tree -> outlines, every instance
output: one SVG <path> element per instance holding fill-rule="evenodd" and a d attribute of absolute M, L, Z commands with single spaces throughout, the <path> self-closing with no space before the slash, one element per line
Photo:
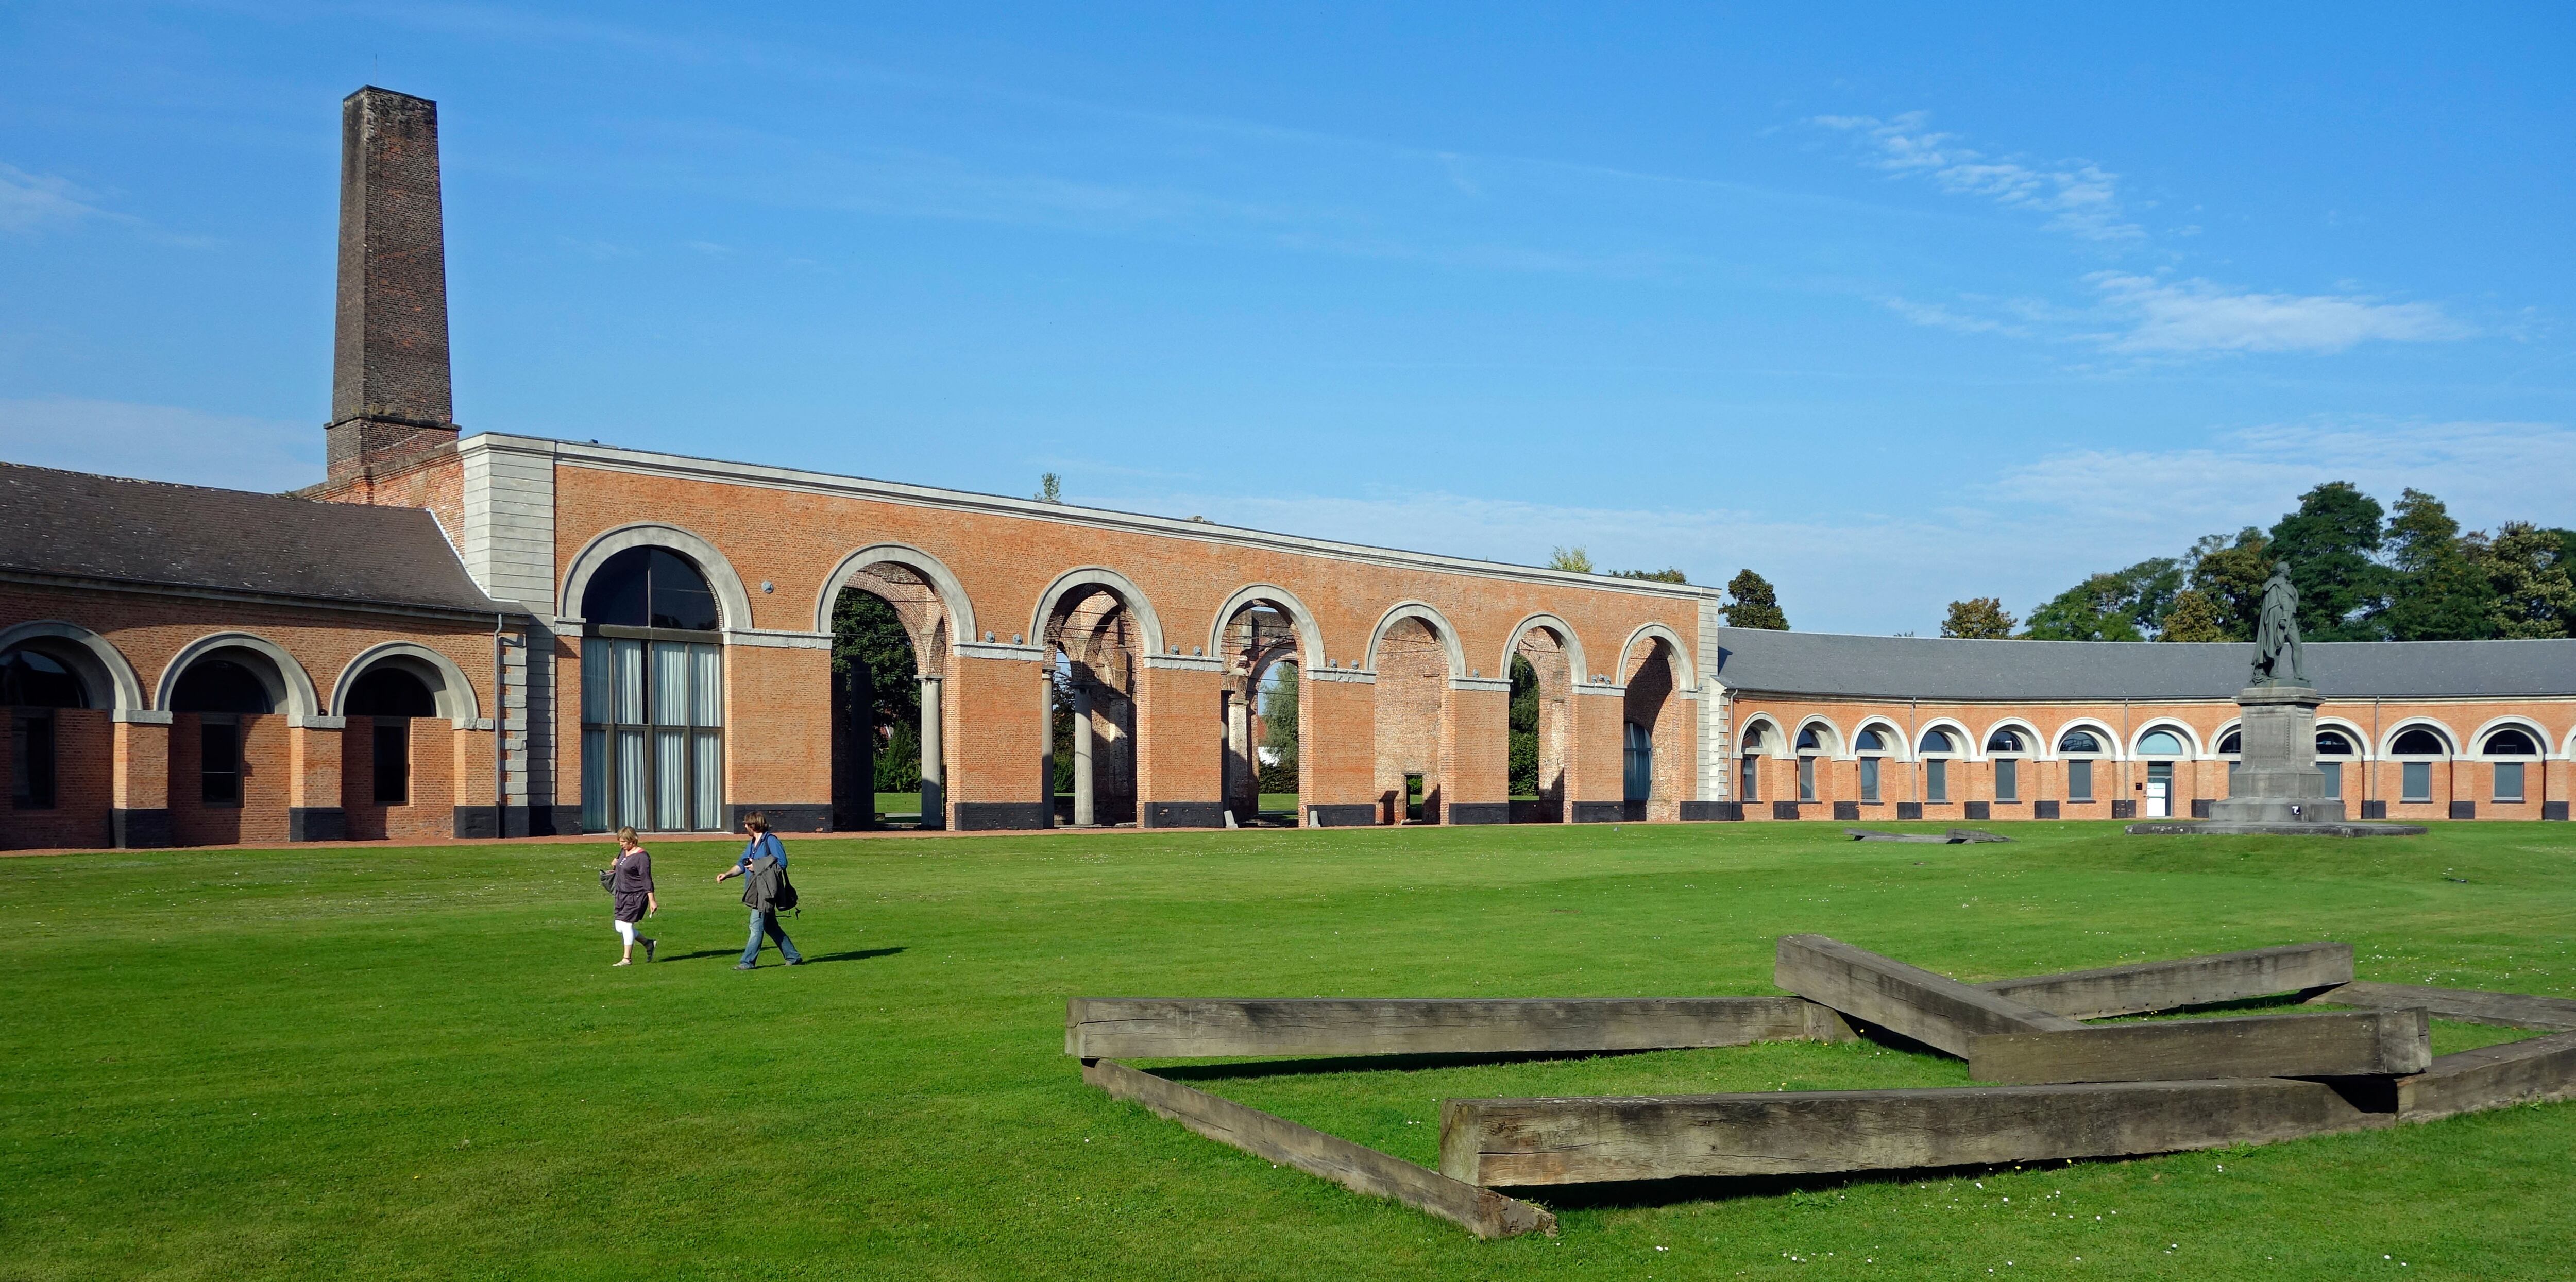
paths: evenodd
<path fill-rule="evenodd" d="M 2561 562 L 2560 531 L 2538 528 L 2527 522 L 2506 522 L 2492 539 L 2473 534 L 2466 543 L 2471 559 L 2484 571 L 2496 596 L 2490 611 L 2495 636 L 2517 639 L 2571 636 L 2571 624 L 2576 624 L 2576 585 L 2571 585 L 2570 568 Z"/>
<path fill-rule="evenodd" d="M 2138 641 L 2144 639 L 2131 617 L 2132 587 L 2116 573 L 2098 573 L 2031 612 L 2023 636 L 2030 639 L 2072 641 Z"/>
<path fill-rule="evenodd" d="M 1594 566 L 1584 545 L 1578 545 L 1571 547 L 1555 547 L 1546 568 L 1577 573 L 1594 573 Z"/>
<path fill-rule="evenodd" d="M 1535 798 L 1538 794 L 1538 724 L 1540 712 L 1540 695 L 1537 673 L 1525 657 L 1515 653 L 1510 667 L 1511 695 L 1509 707 L 1508 770 L 1509 798 Z"/>
<path fill-rule="evenodd" d="M 2384 544 L 2392 574 L 2382 622 L 2388 636 L 2397 640 L 2483 639 L 2495 635 L 2494 613 L 2499 593 L 2486 571 L 2473 561 L 2458 526 L 2439 499 L 2408 487 L 2394 507 Z"/>
<path fill-rule="evenodd" d="M 1998 597 L 1981 597 L 1949 603 L 1947 615 L 1940 629 L 1940 636 L 1947 638 L 1984 639 L 2002 639 L 2010 637 L 2016 624 L 2015 618 L 2003 608 Z"/>
<path fill-rule="evenodd" d="M 2224 618 L 2215 598 L 2198 589 L 2186 589 L 2177 594 L 2162 621 L 2157 640 L 2167 642 L 2216 642 L 2228 640 Z"/>
<path fill-rule="evenodd" d="M 2377 620 L 2387 595 L 2388 574 L 2373 558 L 2382 544 L 2382 506 L 2348 482 L 2324 482 L 2301 496 L 2299 508 L 2276 524 L 2270 532 L 2274 556 L 2288 563 L 2290 577 L 2300 596 L 2299 625 L 2304 638 L 2313 641 L 2375 640 L 2385 636 Z"/>
<path fill-rule="evenodd" d="M 920 698 L 916 660 L 909 634 L 889 603 L 870 592 L 844 589 L 834 601 L 834 637 L 831 661 L 835 677 L 845 682 L 862 675 L 869 708 L 861 722 L 880 744 L 874 751 L 874 790 L 891 792 L 915 791 L 920 785 L 920 747 L 918 733 Z"/>
<path fill-rule="evenodd" d="M 1773 586 L 1758 573 L 1746 567 L 1728 582 L 1727 591 L 1731 600 L 1721 609 L 1726 625 L 1741 628 L 1771 630 L 1791 630 L 1785 614 L 1779 606 Z"/>
<path fill-rule="evenodd" d="M 1293 793 L 1298 791 L 1300 670 L 1295 660 L 1275 663 L 1261 688 L 1259 705 L 1264 727 L 1263 744 L 1275 759 L 1273 763 L 1257 766 L 1258 790 L 1263 793 Z"/>
<path fill-rule="evenodd" d="M 1676 568 L 1668 568 L 1658 571 L 1648 571 L 1639 569 L 1610 571 L 1610 576 L 1634 580 L 1649 581 L 1677 584 L 1687 584 L 1688 580 L 1684 572 Z"/>
<path fill-rule="evenodd" d="M 1034 497 L 1036 501 L 1051 504 L 1063 504 L 1059 474 L 1051 472 L 1042 473 L 1040 490 Z"/>
<path fill-rule="evenodd" d="M 2245 527 L 2234 536 L 2208 535 L 2197 541 L 2186 560 L 2186 591 L 2200 595 L 2219 632 L 2205 640 L 2251 641 L 2259 615 L 2263 588 L 2271 573 L 2273 560 L 2269 537 L 2255 527 Z M 2172 630 L 2171 621 L 2163 623 L 2164 632 Z"/>

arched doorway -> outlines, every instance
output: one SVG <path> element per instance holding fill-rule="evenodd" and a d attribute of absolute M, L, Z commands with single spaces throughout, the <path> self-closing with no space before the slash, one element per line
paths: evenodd
<path fill-rule="evenodd" d="M 1583 665 L 1571 629 L 1551 616 L 1535 616 L 1518 627 L 1507 653 L 1507 672 L 1511 682 L 1507 767 L 1511 822 L 1563 822 L 1571 717 L 1568 701 Z"/>
<path fill-rule="evenodd" d="M 1465 675 L 1456 659 L 1456 639 L 1445 619 L 1425 605 L 1405 605 L 1391 611 L 1374 636 L 1369 659 L 1374 675 L 1376 779 L 1380 823 L 1443 823 L 1450 754 L 1447 743 L 1452 680 Z"/>
<path fill-rule="evenodd" d="M 275 714 L 310 702 L 266 644 L 216 643 L 182 656 L 163 704 L 173 715 L 170 744 L 169 791 L 173 836 L 180 845 L 207 845 L 286 835 L 290 779 L 287 719 Z"/>
<path fill-rule="evenodd" d="M 591 574 L 582 597 L 582 827 L 591 832 L 630 826 L 646 831 L 723 831 L 724 686 L 721 613 L 706 574 L 691 558 L 666 547 L 647 544 L 615 552 Z"/>
<path fill-rule="evenodd" d="M 1134 824 L 1137 820 L 1140 755 L 1137 741 L 1139 677 L 1148 642 L 1136 610 L 1119 588 L 1103 582 L 1078 582 L 1064 589 L 1048 608 L 1040 641 L 1045 650 L 1049 734 L 1042 778 L 1045 794 L 1057 819 L 1080 826 Z"/>
<path fill-rule="evenodd" d="M 911 549 L 871 548 L 846 559 L 826 589 L 825 622 L 833 635 L 833 826 L 840 830 L 861 830 L 885 824 L 939 829 L 946 826 L 941 689 L 947 675 L 951 643 L 959 628 L 949 604 L 951 579 L 937 562 Z"/>
<path fill-rule="evenodd" d="M 88 720 L 61 716 L 64 712 L 85 711 L 99 706 L 101 700 L 84 679 L 80 661 L 41 642 L 28 642 L 0 651 L 0 708 L 9 718 L 12 823 L 24 823 L 37 812 L 52 812 L 63 804 L 62 763 L 66 738 L 78 738 Z M 74 760 L 93 758 L 95 751 L 75 754 Z"/>
<path fill-rule="evenodd" d="M 1302 761 L 1303 675 L 1308 659 L 1302 637 L 1303 608 L 1279 597 L 1238 595 L 1238 603 L 1219 624 L 1217 653 L 1227 660 L 1221 710 L 1223 797 L 1239 826 L 1296 827 L 1303 812 Z"/>
<path fill-rule="evenodd" d="M 1630 643 L 1623 665 L 1623 817 L 1631 821 L 1679 819 L 1678 800 L 1689 791 L 1680 775 L 1686 755 L 1682 733 L 1689 719 L 1675 711 L 1681 682 L 1674 644 L 1658 631 L 1642 634 Z"/>

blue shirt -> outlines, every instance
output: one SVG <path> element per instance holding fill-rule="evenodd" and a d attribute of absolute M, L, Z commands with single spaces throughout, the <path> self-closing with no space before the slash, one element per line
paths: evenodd
<path fill-rule="evenodd" d="M 787 859 L 781 842 L 771 833 L 763 833 L 749 842 L 738 863 L 738 868 L 747 869 L 754 859 L 765 853 L 776 858 L 783 869 L 786 865 Z"/>

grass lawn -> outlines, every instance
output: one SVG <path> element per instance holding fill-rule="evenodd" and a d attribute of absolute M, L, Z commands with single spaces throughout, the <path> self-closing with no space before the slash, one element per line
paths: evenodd
<path fill-rule="evenodd" d="M 789 842 L 807 909 L 789 925 L 813 966 L 733 971 L 744 925 L 723 843 L 660 845 L 662 964 L 621 969 L 595 871 L 607 846 L 133 853 L 1 860 L 0 1278 L 965 1278 L 2059 1276 L 2215 1278 L 2560 1278 L 2576 1269 L 2576 1106 L 2552 1105 L 2257 1149 L 1914 1180 L 1688 1190 L 1694 1200 L 1553 1197 L 1563 1234 L 1498 1243 L 1214 1144 L 1083 1086 L 1060 1046 L 1066 995 L 1658 995 L 1767 993 L 1775 935 L 1817 930 L 1970 980 L 2327 938 L 2352 941 L 2363 978 L 2576 996 L 2576 825 L 2460 823 L 2415 840 L 2128 839 L 2106 824 L 2014 823 L 2006 846 L 1857 845 L 1817 823 L 1235 832 Z M 1192 1067 L 1194 1084 L 1428 1163 L 1442 1096 L 1959 1084 L 1961 1065 L 1860 1042 L 1313 1075 Z M 2510 1035 L 2438 1024 L 2437 1052 Z"/>

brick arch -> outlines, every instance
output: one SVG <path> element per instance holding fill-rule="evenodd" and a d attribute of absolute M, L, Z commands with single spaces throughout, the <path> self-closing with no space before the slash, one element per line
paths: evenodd
<path fill-rule="evenodd" d="M 2040 760 L 2047 751 L 2049 742 L 2032 721 L 2018 716 L 1998 717 L 1970 740 L 1974 760 L 1983 761 L 1996 759 L 1989 755 L 1988 743 L 1995 732 L 2004 729 L 2018 730 L 2024 735 L 2029 745 L 2019 759 Z"/>
<path fill-rule="evenodd" d="M 2548 752 L 2550 739 L 2546 729 L 2535 719 L 2527 715 L 2509 714 L 2488 719 L 2456 749 L 2456 754 L 2464 759 L 2481 760 L 2543 760 Z M 2506 728 L 2520 729 L 2531 739 L 2542 756 L 2531 758 L 2491 758 L 2484 750 L 2484 742 L 2493 731 Z"/>
<path fill-rule="evenodd" d="M 2177 718 L 2160 716 L 2150 718 L 2136 726 L 2123 746 L 2126 760 L 2151 760 L 2138 751 L 2137 745 L 2149 734 L 2159 730 L 2171 731 L 2184 742 L 2185 753 L 2173 760 L 2192 760 L 2203 759 L 2210 755 L 2201 738 L 2189 724 Z"/>
<path fill-rule="evenodd" d="M 1949 732 L 1961 747 L 1940 759 L 1974 760 L 1978 751 L 1978 741 L 1972 730 L 1959 718 L 1945 715 L 1925 719 L 1915 730 L 1908 751 L 1916 758 L 1923 759 L 1922 739 L 1928 732 L 1937 729 Z"/>
<path fill-rule="evenodd" d="M 1310 669 L 1325 666 L 1326 655 L 1320 626 L 1312 612 L 1295 594 L 1273 584 L 1255 583 L 1238 589 L 1219 607 L 1212 622 L 1206 652 L 1210 656 L 1218 656 L 1225 649 L 1224 633 L 1235 616 L 1250 606 L 1267 603 L 1278 608 L 1287 615 L 1297 638 L 1301 664 Z"/>
<path fill-rule="evenodd" d="M 85 685 L 96 683 L 106 687 L 98 692 L 106 698 L 112 711 L 136 711 L 148 708 L 139 679 L 130 662 L 112 643 L 88 629 L 60 620 L 34 620 L 0 630 L 0 653 L 29 642 L 55 641 L 61 644 L 41 647 L 51 655 L 73 659 L 75 668 L 94 669 L 80 672 Z"/>
<path fill-rule="evenodd" d="M 297 723 L 323 715 L 316 689 L 304 667 L 281 646 L 253 634 L 241 632 L 218 632 L 196 639 L 176 653 L 165 668 L 155 692 L 154 707 L 166 710 L 174 696 L 176 685 L 189 667 L 220 650 L 237 649 L 249 651 L 269 660 L 283 683 L 283 690 L 271 692 L 280 695 L 287 714 Z"/>
<path fill-rule="evenodd" d="M 417 673 L 426 666 L 437 678 L 429 683 L 441 715 L 461 729 L 480 719 L 478 698 L 470 681 L 452 658 L 426 646 L 407 641 L 387 641 L 363 650 L 344 667 L 334 686 L 330 702 L 331 715 L 346 716 L 345 706 L 357 681 L 372 668 L 389 663 Z"/>
<path fill-rule="evenodd" d="M 711 541 L 681 527 L 657 522 L 640 522 L 617 527 L 593 537 L 571 560 L 558 602 L 566 617 L 576 617 L 591 578 L 611 556 L 635 547 L 659 546 L 689 558 L 707 579 L 720 607 L 722 628 L 730 632 L 752 628 L 752 613 L 743 581 L 723 553 Z"/>
<path fill-rule="evenodd" d="M 2047 760 L 2075 759 L 2116 761 L 2125 759 L 2124 748 L 2119 733 L 2098 717 L 2077 716 L 2059 724 L 2051 737 L 2041 742 L 2038 759 Z M 2090 731 L 2106 747 L 2098 754 L 2061 758 L 2058 744 L 2067 734 L 2077 730 Z"/>
<path fill-rule="evenodd" d="M 1800 755 L 1796 740 L 1810 728 L 1821 727 L 1830 741 L 1819 755 L 1835 760 L 1848 759 L 1850 740 L 1833 720 L 1822 714 L 1818 713 L 1799 718 L 1795 729 L 1787 733 L 1784 757 L 1793 758 Z"/>
<path fill-rule="evenodd" d="M 1496 672 L 1507 679 L 1510 673 L 1512 659 L 1518 655 L 1521 638 L 1532 630 L 1543 629 L 1555 635 L 1567 660 L 1569 681 L 1575 685 L 1585 684 L 1590 674 L 1579 637 L 1573 627 L 1556 614 L 1539 612 L 1528 615 L 1512 628 L 1502 649 L 1502 661 Z"/>
<path fill-rule="evenodd" d="M 1642 641 L 1661 639 L 1669 649 L 1676 691 L 1697 690 L 1698 684 L 1688 651 L 1677 634 L 1668 626 L 1659 622 L 1649 622 L 1639 627 L 1623 642 L 1618 680 L 1626 681 L 1629 661 Z"/>
<path fill-rule="evenodd" d="M 1066 571 L 1049 584 L 1037 602 L 1025 644 L 1042 644 L 1050 620 L 1067 597 L 1086 587 L 1098 587 L 1116 594 L 1137 623 L 1141 642 L 1149 657 L 1167 654 L 1163 630 L 1150 602 L 1140 588 L 1123 574 L 1105 567 L 1089 566 Z"/>
<path fill-rule="evenodd" d="M 2449 725 L 2437 718 L 2424 715 L 2415 715 L 2402 718 L 2389 726 L 2378 744 L 2378 756 L 2394 760 L 2393 743 L 2408 730 L 2419 728 L 2430 728 L 2445 741 L 2447 748 L 2441 759 L 2456 760 L 2469 756 L 2469 747 Z"/>
<path fill-rule="evenodd" d="M 857 549 L 841 559 L 823 581 L 816 601 L 815 632 L 832 633 L 834 605 L 841 591 L 870 566 L 889 563 L 903 567 L 925 580 L 949 617 L 951 642 L 978 639 L 972 602 L 958 577 L 936 556 L 906 543 L 878 543 Z M 923 671 L 935 670 L 922 655 Z"/>
<path fill-rule="evenodd" d="M 1858 738 L 1864 732 L 1873 728 L 1879 729 L 1886 740 L 1896 746 L 1891 750 L 1878 754 L 1890 760 L 1910 762 L 1914 755 L 1913 746 L 1908 743 L 1905 731 L 1890 717 L 1880 714 L 1870 714 L 1861 718 L 1853 727 L 1850 753 L 1855 758 L 1859 757 Z"/>
<path fill-rule="evenodd" d="M 2358 723 L 2342 717 L 2318 716 L 2314 725 L 2318 730 L 2333 729 L 2340 731 L 2354 746 L 2356 750 L 2351 759 L 2358 761 L 2372 761 L 2377 759 L 2376 745 L 2372 741 L 2370 732 Z M 2239 724 L 2231 721 L 2228 725 L 2233 726 Z"/>
<path fill-rule="evenodd" d="M 1365 658 L 1369 670 L 1376 671 L 1381 647 L 1391 629 L 1398 623 L 1408 618 L 1421 621 L 1439 644 L 1444 654 L 1452 681 L 1465 679 L 1469 670 L 1457 630 L 1436 607 L 1421 601 L 1406 601 L 1391 607 L 1373 629 Z"/>

